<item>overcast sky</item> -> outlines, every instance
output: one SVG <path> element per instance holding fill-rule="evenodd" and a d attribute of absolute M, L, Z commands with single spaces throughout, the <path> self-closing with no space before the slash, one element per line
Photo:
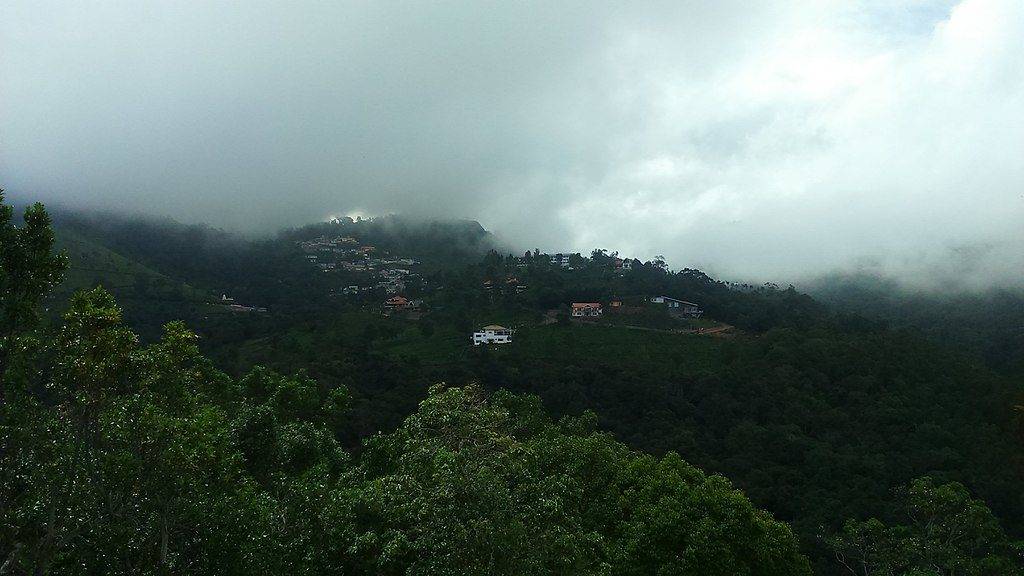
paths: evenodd
<path fill-rule="evenodd" d="M 246 231 L 259 231 L 350 213 L 474 218 L 516 247 L 550 250 L 606 248 L 645 258 L 664 253 L 672 267 L 698 266 L 732 278 L 788 279 L 843 267 L 897 272 L 908 278 L 964 272 L 985 281 L 1019 282 L 1024 268 L 1024 0 L 739 2 L 526 2 L 100 1 L 3 0 L 0 4 L 0 184 L 19 198 L 140 211 Z"/>

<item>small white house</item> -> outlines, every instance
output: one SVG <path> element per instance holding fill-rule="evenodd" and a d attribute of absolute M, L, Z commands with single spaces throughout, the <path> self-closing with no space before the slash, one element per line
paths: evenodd
<path fill-rule="evenodd" d="M 511 343 L 512 330 L 498 325 L 488 325 L 473 333 L 472 336 L 472 342 L 475 347 L 483 344 L 504 344 Z"/>
<path fill-rule="evenodd" d="M 600 317 L 603 313 L 603 306 L 599 303 L 577 303 L 573 302 L 571 306 L 571 315 L 574 317 Z"/>

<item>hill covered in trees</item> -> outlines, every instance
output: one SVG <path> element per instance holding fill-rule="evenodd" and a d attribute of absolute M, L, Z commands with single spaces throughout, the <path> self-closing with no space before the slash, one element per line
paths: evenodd
<path fill-rule="evenodd" d="M 941 286 L 934 286 L 926 289 L 906 287 L 893 280 L 866 274 L 835 274 L 818 279 L 806 287 L 816 298 L 839 309 L 877 320 L 893 328 L 911 330 L 931 340 L 978 355 L 990 365 L 1000 370 L 1024 373 L 1024 289 L 1009 287 L 970 290 L 960 289 L 948 290 Z"/>
<path fill-rule="evenodd" d="M 25 226 L 5 226 L 2 444 L 0 558 L 13 573 L 86 571 L 189 573 L 517 574 L 529 571 L 557 574 L 1015 574 L 1021 571 L 1022 496 L 1021 378 L 976 349 L 945 347 L 940 338 L 786 288 L 732 285 L 693 270 L 670 271 L 661 260 L 629 262 L 603 250 L 558 261 L 537 251 L 517 256 L 491 251 L 489 236 L 473 225 L 415 226 L 396 233 L 389 223 L 339 221 L 290 231 L 254 242 L 182 225 L 57 222 L 83 243 L 68 255 L 105 262 L 122 276 L 139 275 L 190 294 L 230 293 L 241 301 L 269 304 L 267 313 L 226 313 L 201 309 L 153 337 L 136 337 L 108 290 L 83 291 L 52 323 L 34 323 L 37 305 L 61 275 L 74 280 L 76 263 L 52 258 L 46 215 L 34 208 Z M 383 289 L 369 277 L 374 259 L 416 261 L 404 287 L 423 303 L 415 314 L 382 313 Z M 361 255 L 356 272 L 311 264 L 302 243 L 349 237 L 388 256 Z M 151 314 L 131 281 L 110 286 L 126 304 L 125 318 L 150 326 L 174 309 Z M 512 346 L 470 347 L 468 331 L 495 321 L 517 329 Z M 700 322 L 667 316 L 645 298 L 662 294 L 697 302 L 706 312 Z M 626 311 L 587 321 L 569 319 L 567 303 L 621 301 Z M 207 261 L 188 265 L 190 243 Z M 702 332 L 710 325 L 731 327 L 725 332 Z"/>
<path fill-rule="evenodd" d="M 258 367 L 238 380 L 223 374 L 199 353 L 195 336 L 180 323 L 169 323 L 161 340 L 146 346 L 124 325 L 113 297 L 102 288 L 76 293 L 58 330 L 46 335 L 36 324 L 38 301 L 61 279 L 67 259 L 51 253 L 53 238 L 41 206 L 27 211 L 24 226 L 15 227 L 5 206 L 0 221 L 4 244 L 0 377 L 3 383 L 0 425 L 0 556 L 4 572 L 22 574 L 106 573 L 517 574 L 527 571 L 549 574 L 645 574 L 655 572 L 783 575 L 810 573 L 789 528 L 753 506 L 723 478 L 704 474 L 673 454 L 658 458 L 636 452 L 595 430 L 592 416 L 551 421 L 533 398 L 502 393 L 486 396 L 479 388 L 434 386 L 419 408 L 393 432 L 367 438 L 356 458 L 336 442 L 337 429 L 345 419 L 349 395 L 343 386 L 325 387 L 301 375 L 285 377 Z"/>

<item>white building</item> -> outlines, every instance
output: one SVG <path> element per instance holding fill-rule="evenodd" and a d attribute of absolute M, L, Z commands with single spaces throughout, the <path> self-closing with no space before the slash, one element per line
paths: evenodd
<path fill-rule="evenodd" d="M 552 264 L 566 268 L 570 268 L 570 260 L 571 254 L 558 253 L 550 256 L 550 260 Z"/>
<path fill-rule="evenodd" d="M 478 346 L 482 344 L 504 344 L 511 343 L 512 330 L 498 325 L 488 325 L 473 333 L 472 336 L 472 342 L 474 346 Z"/>
<path fill-rule="evenodd" d="M 574 317 L 600 317 L 603 313 L 603 306 L 599 303 L 572 303 L 571 308 L 571 315 Z"/>

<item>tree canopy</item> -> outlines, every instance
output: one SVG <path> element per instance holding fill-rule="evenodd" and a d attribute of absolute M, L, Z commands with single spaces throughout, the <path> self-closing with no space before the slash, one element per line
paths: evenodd
<path fill-rule="evenodd" d="M 756 508 L 723 477 L 706 475 L 673 453 L 657 458 L 634 451 L 596 428 L 594 415 L 551 421 L 535 397 L 485 392 L 482 387 L 436 387 L 396 431 L 370 437 L 353 457 L 337 441 L 350 401 L 346 387 L 323 387 L 302 373 L 286 376 L 257 367 L 238 380 L 225 375 L 200 353 L 196 335 L 180 323 L 169 323 L 160 340 L 146 345 L 126 326 L 114 297 L 100 288 L 76 294 L 57 329 L 37 328 L 30 323 L 46 288 L 54 282 L 61 259 L 49 253 L 45 210 L 30 210 L 31 233 L 8 230 L 4 243 L 28 256 L 4 258 L 3 310 L 10 311 L 9 368 L 2 374 L 5 397 L 0 413 L 0 572 L 16 574 L 523 574 L 696 574 L 797 575 L 811 572 L 789 527 Z M 17 343 L 32 337 L 32 347 Z"/>

